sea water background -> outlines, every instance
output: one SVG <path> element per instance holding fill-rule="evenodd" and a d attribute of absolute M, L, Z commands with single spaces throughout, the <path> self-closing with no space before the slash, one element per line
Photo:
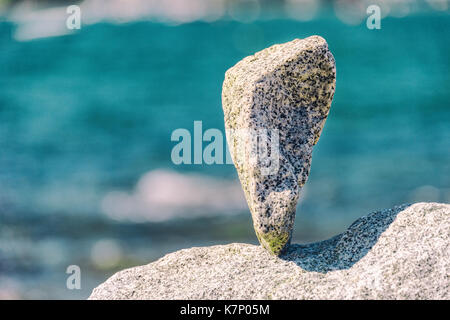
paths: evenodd
<path fill-rule="evenodd" d="M 429 201 L 450 202 L 450 44 L 448 37 L 450 22 L 448 12 L 426 12 L 399 18 L 383 18 L 381 30 L 368 30 L 363 22 L 353 26 L 343 23 L 332 14 L 324 14 L 311 21 L 303 22 L 281 17 L 244 23 L 230 19 L 174 25 L 148 21 L 132 21 L 120 25 L 102 22 L 86 26 L 72 35 L 20 41 L 14 37 L 18 25 L 7 21 L 0 22 L 0 298 L 86 298 L 93 288 L 119 269 L 150 262 L 172 251 L 193 246 L 240 242 L 257 243 L 234 168 L 230 165 L 173 165 L 170 157 L 174 142 L 169 141 L 172 131 L 178 128 L 193 130 L 193 121 L 202 120 L 204 129 L 224 127 L 220 96 L 224 72 L 243 57 L 273 44 L 318 34 L 326 38 L 337 62 L 337 81 L 335 98 L 321 138 L 314 151 L 311 174 L 298 207 L 294 242 L 306 242 L 324 239 L 341 232 L 357 218 L 372 211 L 408 202 Z M 67 265 L 81 266 L 82 290 L 67 290 Z"/>

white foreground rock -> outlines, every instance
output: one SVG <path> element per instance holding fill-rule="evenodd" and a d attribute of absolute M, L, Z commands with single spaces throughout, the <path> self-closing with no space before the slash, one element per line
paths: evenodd
<path fill-rule="evenodd" d="M 418 203 L 413 205 L 406 205 L 372 213 L 355 221 L 344 233 L 325 241 L 306 245 L 291 245 L 285 254 L 278 258 L 259 246 L 244 244 L 234 244 L 185 249 L 167 255 L 155 262 L 119 272 L 95 289 L 89 299 L 450 299 L 450 249 L 449 245 L 450 225 L 450 205 L 437 203 Z"/>

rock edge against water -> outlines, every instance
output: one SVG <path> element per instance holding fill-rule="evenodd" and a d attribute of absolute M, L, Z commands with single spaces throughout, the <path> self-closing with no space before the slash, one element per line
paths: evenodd
<path fill-rule="evenodd" d="M 272 255 L 261 247 L 248 244 L 233 244 L 185 249 L 169 254 L 150 264 L 132 268 L 119 272 L 95 289 L 89 299 L 449 299 L 450 281 L 449 261 L 450 205 L 437 203 L 419 203 L 412 205 L 405 205 L 372 213 L 355 221 L 344 233 L 324 241 L 306 245 L 291 245 L 286 253 L 279 257 Z"/>

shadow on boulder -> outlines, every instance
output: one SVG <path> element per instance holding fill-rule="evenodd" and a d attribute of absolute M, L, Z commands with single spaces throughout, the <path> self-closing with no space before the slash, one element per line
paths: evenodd
<path fill-rule="evenodd" d="M 348 229 L 343 233 L 324 241 L 304 245 L 296 244 L 292 244 L 280 258 L 284 260 L 291 261 L 306 271 L 310 271 L 324 273 L 331 271 L 349 269 L 367 254 L 376 243 L 381 235 L 394 221 L 399 213 L 409 207 L 411 204 L 405 204 L 394 208 L 375 212 L 360 218 L 350 225 Z"/>

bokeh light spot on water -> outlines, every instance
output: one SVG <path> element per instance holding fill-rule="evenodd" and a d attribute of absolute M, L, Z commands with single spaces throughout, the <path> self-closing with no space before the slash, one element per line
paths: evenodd
<path fill-rule="evenodd" d="M 285 10 L 287 15 L 292 18 L 298 20 L 303 21 L 307 21 L 311 20 L 316 17 L 319 12 L 321 5 L 321 1 L 317 0 L 287 0 L 285 3 Z"/>
<path fill-rule="evenodd" d="M 100 269 L 109 269 L 115 267 L 120 261 L 123 255 L 122 250 L 119 244 L 115 240 L 111 239 L 103 239 L 97 241 L 93 246 L 91 250 L 91 259 L 94 266 Z"/>
<path fill-rule="evenodd" d="M 426 186 L 421 186 L 413 190 L 410 195 L 410 199 L 411 203 L 422 202 L 436 202 L 445 201 L 441 196 L 441 192 L 438 188 L 428 185 L 424 185 Z"/>

